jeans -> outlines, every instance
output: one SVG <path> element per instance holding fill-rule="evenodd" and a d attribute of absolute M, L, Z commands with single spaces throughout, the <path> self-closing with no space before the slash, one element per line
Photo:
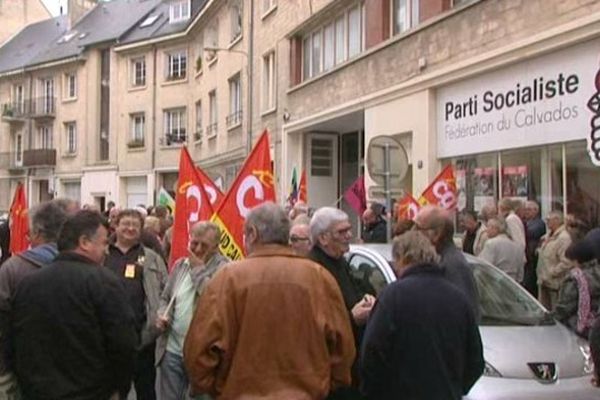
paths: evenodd
<path fill-rule="evenodd" d="M 182 356 L 166 351 L 160 364 L 160 400 L 184 400 L 188 399 L 199 400 L 211 400 L 208 395 L 195 396 L 193 397 L 189 395 L 189 381 L 186 373 Z"/>

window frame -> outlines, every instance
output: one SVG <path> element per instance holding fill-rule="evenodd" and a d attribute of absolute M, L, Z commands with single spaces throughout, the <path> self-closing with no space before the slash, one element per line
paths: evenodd
<path fill-rule="evenodd" d="M 188 20 L 191 16 L 191 0 L 178 0 L 176 1 L 172 1 L 169 5 L 169 23 L 175 23 Z"/>
<path fill-rule="evenodd" d="M 147 78 L 146 69 L 146 63 L 145 56 L 140 56 L 142 57 L 137 57 L 131 58 L 131 86 L 137 88 L 146 86 L 146 76 Z M 140 66 L 139 71 L 138 70 L 138 65 Z M 138 71 L 140 75 L 138 78 Z"/>
<path fill-rule="evenodd" d="M 167 81 L 181 81 L 187 79 L 188 61 L 188 53 L 187 49 L 180 49 L 166 52 L 165 79 Z"/>
<path fill-rule="evenodd" d="M 164 130 L 164 137 L 168 146 L 172 144 L 181 144 L 187 141 L 187 119 L 186 106 L 182 107 L 177 107 L 165 109 L 163 110 Z"/>
<path fill-rule="evenodd" d="M 77 130 L 76 121 L 70 121 L 64 123 L 65 133 L 65 155 L 75 155 L 77 152 Z"/>
<path fill-rule="evenodd" d="M 230 129 L 241 125 L 242 120 L 243 106 L 243 97 L 241 77 L 241 73 L 238 72 L 228 79 L 229 95 L 229 114 L 227 118 L 227 125 L 228 129 Z"/>
<path fill-rule="evenodd" d="M 64 81 L 64 85 L 63 90 L 64 88 L 63 99 L 66 100 L 73 100 L 77 98 L 77 76 L 75 72 L 67 72 L 63 75 Z"/>
<path fill-rule="evenodd" d="M 241 1 L 237 0 L 237 1 L 231 3 L 229 7 L 230 29 L 230 45 L 241 39 L 243 35 L 243 6 Z"/>
<path fill-rule="evenodd" d="M 145 113 L 143 112 L 130 113 L 130 133 L 129 137 L 130 141 L 139 141 L 145 144 Z"/>
<path fill-rule="evenodd" d="M 263 61 L 262 88 L 262 99 L 261 106 L 263 113 L 267 113 L 276 110 L 277 106 L 277 98 L 276 93 L 277 87 L 275 50 L 270 50 L 262 57 Z"/>
<path fill-rule="evenodd" d="M 42 150 L 48 150 L 53 149 L 54 144 L 53 141 L 53 132 L 52 125 L 48 124 L 44 125 L 38 127 L 38 140 L 39 140 L 38 144 L 37 149 Z"/>
<path fill-rule="evenodd" d="M 207 127 L 207 138 L 212 138 L 217 136 L 218 130 L 218 108 L 217 89 L 212 89 L 214 90 L 209 91 L 208 95 L 209 101 L 209 119 Z"/>
<path fill-rule="evenodd" d="M 392 37 L 398 35 L 400 35 L 412 29 L 417 26 L 420 22 L 420 0 L 390 0 L 390 33 Z M 396 5 L 402 2 L 406 4 L 406 15 L 404 23 L 406 24 L 405 29 L 396 31 L 397 24 L 396 23 Z"/>
<path fill-rule="evenodd" d="M 203 123 L 202 104 L 202 100 L 199 100 L 195 102 L 195 119 L 194 124 L 195 122 L 194 141 L 196 142 L 200 142 L 202 141 L 203 133 Z"/>

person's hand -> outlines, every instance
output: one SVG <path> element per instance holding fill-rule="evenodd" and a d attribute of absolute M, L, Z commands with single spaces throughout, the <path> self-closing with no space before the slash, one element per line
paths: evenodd
<path fill-rule="evenodd" d="M 205 263 L 204 257 L 199 257 L 190 249 L 188 249 L 188 257 L 191 269 L 192 268 L 198 268 L 202 269 L 204 267 Z"/>
<path fill-rule="evenodd" d="M 159 315 L 156 320 L 155 323 L 156 328 L 163 332 L 167 329 L 169 325 L 169 318 L 163 315 Z"/>
<path fill-rule="evenodd" d="M 353 319 L 357 325 L 364 325 L 368 319 L 370 314 L 371 310 L 375 303 L 375 298 L 370 295 L 365 295 L 362 300 L 355 304 L 351 311 Z"/>

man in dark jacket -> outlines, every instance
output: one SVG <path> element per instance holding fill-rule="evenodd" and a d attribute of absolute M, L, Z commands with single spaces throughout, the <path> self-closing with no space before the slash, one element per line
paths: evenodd
<path fill-rule="evenodd" d="M 383 216 L 384 207 L 377 203 L 373 203 L 362 215 L 363 229 L 361 237 L 364 243 L 387 243 L 387 223 Z"/>
<path fill-rule="evenodd" d="M 451 217 L 446 211 L 439 207 L 435 206 L 426 206 L 420 210 L 415 220 L 415 228 L 426 236 L 435 248 L 440 258 L 440 266 L 444 270 L 444 274 L 447 279 L 466 295 L 472 306 L 477 320 L 479 317 L 479 298 L 472 270 L 466 261 L 465 257 L 455 245 L 453 241 L 454 229 L 454 225 Z"/>
<path fill-rule="evenodd" d="M 474 313 L 466 296 L 444 278 L 444 271 L 436 264 L 438 256 L 426 237 L 418 232 L 410 231 L 394 240 L 393 254 L 396 273 L 400 279 L 387 287 L 380 296 L 369 320 L 361 349 L 361 389 L 368 398 L 376 400 L 429 399 L 460 399 L 467 393 L 483 372 L 484 364 L 482 344 Z"/>
<path fill-rule="evenodd" d="M 107 226 L 99 213 L 84 209 L 68 219 L 63 226 L 58 241 L 59 254 L 54 262 L 22 280 L 17 290 L 13 304 L 11 339 L 14 346 L 15 370 L 25 399 L 56 399 L 105 400 L 114 395 L 121 384 L 131 378 L 137 337 L 132 312 L 127 303 L 124 289 L 118 278 L 101 266 L 107 247 Z"/>
<path fill-rule="evenodd" d="M 326 268 L 335 279 L 341 290 L 345 305 L 349 313 L 355 339 L 356 349 L 359 349 L 365 325 L 375 300 L 373 296 L 369 295 L 367 288 L 363 287 L 350 273 L 350 267 L 343 255 L 348 251 L 350 241 L 352 237 L 352 227 L 346 213 L 338 209 L 330 207 L 324 207 L 317 210 L 311 219 L 310 228 L 313 247 L 308 257 Z M 332 394 L 328 399 L 361 399 L 358 389 L 354 388 L 343 388 Z M 353 368 L 353 383 L 356 383 L 357 373 L 355 364 Z"/>
<path fill-rule="evenodd" d="M 7 356 L 7 344 L 5 340 L 5 334 L 8 330 L 8 326 L 11 310 L 11 304 L 18 285 L 24 277 L 36 272 L 53 261 L 58 253 L 56 242 L 60 230 L 69 213 L 73 213 L 77 203 L 67 199 L 55 199 L 40 204 L 30 210 L 30 220 L 29 233 L 31 245 L 30 249 L 12 256 L 0 268 L 0 336 L 2 340 L 2 350 L 0 354 L 0 398 L 10 400 L 18 393 L 16 380 L 11 370 L 10 361 Z"/>

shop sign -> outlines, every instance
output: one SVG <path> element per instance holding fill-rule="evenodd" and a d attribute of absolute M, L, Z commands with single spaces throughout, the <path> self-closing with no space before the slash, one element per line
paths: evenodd
<path fill-rule="evenodd" d="M 438 89 L 437 96 L 437 133 L 438 157 L 442 158 L 575 140 L 588 139 L 588 151 L 594 163 L 600 166 L 600 80 L 596 79 L 600 64 L 600 41 L 596 40 L 513 65 Z"/>

